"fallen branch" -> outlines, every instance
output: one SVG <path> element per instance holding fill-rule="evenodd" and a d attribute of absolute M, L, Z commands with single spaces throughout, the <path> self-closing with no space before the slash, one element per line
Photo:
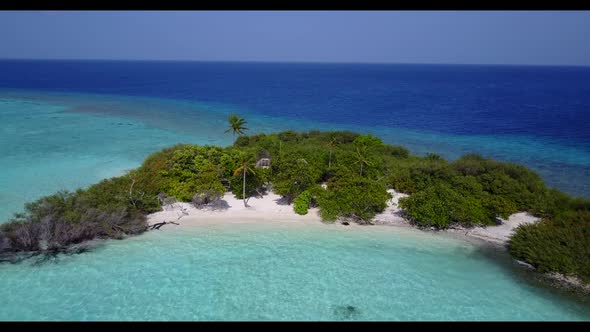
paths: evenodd
<path fill-rule="evenodd" d="M 149 228 L 147 229 L 151 230 L 158 229 L 158 230 L 163 226 L 167 224 L 172 224 L 179 225 L 179 223 L 173 222 L 172 221 L 168 222 L 164 221 L 165 222 L 156 223 L 147 227 Z"/>

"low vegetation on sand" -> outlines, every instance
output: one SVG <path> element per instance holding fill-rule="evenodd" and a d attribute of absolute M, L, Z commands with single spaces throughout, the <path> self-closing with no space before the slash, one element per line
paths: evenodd
<path fill-rule="evenodd" d="M 287 131 L 273 134 L 243 135 L 245 120 L 230 118 L 230 132 L 238 135 L 233 145 L 226 147 L 179 144 L 150 155 L 140 167 L 122 176 L 108 179 L 84 189 L 47 196 L 25 206 L 25 211 L 0 226 L 0 252 L 6 254 L 27 251 L 59 250 L 93 238 L 121 238 L 147 230 L 146 214 L 161 210 L 162 204 L 175 200 L 192 203 L 199 208 L 218 201 L 228 189 L 246 205 L 250 197 L 263 195 L 266 190 L 271 190 L 293 205 L 296 213 L 307 214 L 310 207 L 317 207 L 323 221 L 330 222 L 343 218 L 370 225 L 372 217 L 384 210 L 391 196 L 386 189 L 391 188 L 410 195 L 399 203 L 409 221 L 418 227 L 444 229 L 454 225 L 467 227 L 493 225 L 517 211 L 527 211 L 543 219 L 539 223 L 520 226 L 509 242 L 509 253 L 541 270 L 573 275 L 590 282 L 590 200 L 572 197 L 546 186 L 538 175 L 524 166 L 492 160 L 471 153 L 451 162 L 436 155 L 417 156 L 400 146 L 385 144 L 377 137 L 345 131 L 327 132 L 314 131 L 304 132 Z M 270 167 L 256 167 L 257 160 L 270 159 Z"/>

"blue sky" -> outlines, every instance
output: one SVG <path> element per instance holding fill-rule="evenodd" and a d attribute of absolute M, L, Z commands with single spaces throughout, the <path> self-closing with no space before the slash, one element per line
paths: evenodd
<path fill-rule="evenodd" d="M 255 11 L 122 11 L 118 12 L 98 11 L 41 11 L 1 11 L 0 16 L 0 58 L 25 59 L 116 59 L 234 61 L 272 61 L 402 63 L 524 64 L 537 65 L 590 65 L 590 11 L 518 11 L 508 12 L 496 11 L 482 12 L 460 11 Z"/>

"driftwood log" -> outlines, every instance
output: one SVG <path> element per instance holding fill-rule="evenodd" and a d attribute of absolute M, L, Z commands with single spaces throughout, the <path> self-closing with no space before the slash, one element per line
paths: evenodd
<path fill-rule="evenodd" d="M 155 229 L 159 230 L 161 227 L 167 224 L 172 224 L 179 225 L 178 223 L 170 221 L 171 222 L 169 222 L 163 221 L 165 222 L 156 223 L 149 226 L 148 227 L 149 230 L 153 230 Z"/>

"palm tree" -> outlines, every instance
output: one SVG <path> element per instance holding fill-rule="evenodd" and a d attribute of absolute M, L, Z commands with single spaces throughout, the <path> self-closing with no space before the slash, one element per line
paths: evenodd
<path fill-rule="evenodd" d="M 242 156 L 240 160 L 239 167 L 234 170 L 233 175 L 237 176 L 241 173 L 242 173 L 243 179 L 243 198 L 244 206 L 247 207 L 246 198 L 246 177 L 247 173 L 256 174 L 250 165 L 249 160 L 244 156 Z"/>
<path fill-rule="evenodd" d="M 232 131 L 235 141 L 235 136 L 236 134 L 241 135 L 245 134 L 243 132 L 249 128 L 245 127 L 246 121 L 245 119 L 241 118 L 234 114 L 230 114 L 228 118 L 229 126 L 229 128 L 224 132 L 227 133 L 231 131 Z"/>
<path fill-rule="evenodd" d="M 330 149 L 329 162 L 329 168 L 331 168 L 331 163 L 333 148 L 339 143 L 336 136 L 331 136 L 331 138 L 327 145 Z"/>
<path fill-rule="evenodd" d="M 357 145 L 356 152 L 356 156 L 357 160 L 354 164 L 360 164 L 360 176 L 362 176 L 363 171 L 363 167 L 364 165 L 368 166 L 372 166 L 372 164 L 368 159 L 366 154 L 366 150 L 367 150 L 366 146 L 358 147 Z"/>

